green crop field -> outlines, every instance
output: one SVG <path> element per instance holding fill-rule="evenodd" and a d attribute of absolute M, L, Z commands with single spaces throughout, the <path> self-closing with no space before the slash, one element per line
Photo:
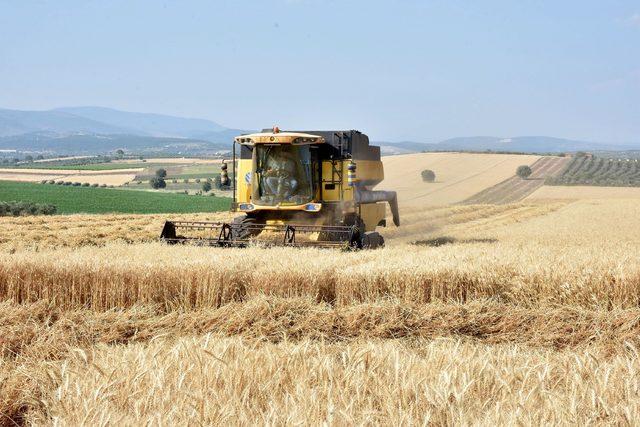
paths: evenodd
<path fill-rule="evenodd" d="M 230 199 L 222 197 L 202 196 L 191 196 L 166 192 L 148 192 L 101 188 L 85 187 L 76 187 L 5 181 L 0 181 L 0 201 L 25 201 L 39 203 L 47 203 L 55 205 L 59 214 L 87 213 L 186 213 L 222 211 L 230 208 Z"/>
<path fill-rule="evenodd" d="M 186 190 L 193 191 L 197 191 L 202 189 L 202 186 L 205 181 L 204 178 L 200 183 L 196 183 L 193 179 L 189 183 L 185 183 L 181 180 L 174 184 L 171 180 L 166 180 L 166 188 L 158 191 L 165 191 L 169 192 L 174 191 L 182 191 Z M 126 190 L 135 190 L 148 191 L 152 190 L 149 181 L 143 181 L 138 185 L 138 181 L 134 181 L 119 189 Z M 217 189 L 213 188 L 213 190 L 215 193 L 222 191 Z"/>

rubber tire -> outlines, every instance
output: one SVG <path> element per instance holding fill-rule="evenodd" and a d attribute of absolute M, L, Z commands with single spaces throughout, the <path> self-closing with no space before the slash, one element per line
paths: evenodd
<path fill-rule="evenodd" d="M 363 239 L 363 249 L 376 249 L 384 247 L 384 237 L 377 232 L 369 232 L 364 234 Z"/>
<path fill-rule="evenodd" d="M 237 235 L 233 236 L 234 241 L 235 239 L 244 240 L 250 238 L 259 234 L 259 231 L 245 229 L 242 225 L 247 224 L 249 225 L 258 224 L 258 222 L 255 218 L 244 215 L 233 218 L 233 224 L 242 224 L 237 230 Z"/>
<path fill-rule="evenodd" d="M 347 214 L 343 221 L 343 225 L 348 226 L 354 226 L 354 225 L 358 228 L 359 238 L 358 242 L 354 242 L 350 245 L 352 249 L 361 249 L 363 248 L 365 232 L 365 226 L 364 222 L 360 216 L 356 214 Z"/>

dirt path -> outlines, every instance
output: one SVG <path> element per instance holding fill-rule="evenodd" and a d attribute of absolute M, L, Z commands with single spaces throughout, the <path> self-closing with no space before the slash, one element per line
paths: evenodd
<path fill-rule="evenodd" d="M 478 193 L 462 202 L 464 204 L 501 204 L 517 202 L 525 198 L 543 185 L 546 178 L 550 176 L 558 176 L 564 169 L 571 158 L 565 157 L 543 157 L 535 162 L 532 166 L 532 175 L 527 179 L 523 179 L 515 175 L 504 181 L 492 187 L 486 189 Z"/>

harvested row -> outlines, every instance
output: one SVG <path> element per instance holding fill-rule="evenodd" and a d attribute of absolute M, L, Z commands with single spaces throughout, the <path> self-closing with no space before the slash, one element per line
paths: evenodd
<path fill-rule="evenodd" d="M 579 186 L 575 185 L 567 186 L 563 186 L 555 185 L 544 185 L 526 198 L 527 201 L 535 202 L 541 200 L 547 202 L 551 200 L 555 201 L 564 200 L 585 200 L 596 199 L 600 200 L 615 199 L 640 199 L 640 187 L 616 187 L 594 186 Z"/>
<path fill-rule="evenodd" d="M 492 187 L 488 188 L 465 200 L 463 204 L 498 204 L 513 203 L 521 200 L 531 194 L 539 188 L 543 186 L 546 178 L 559 175 L 566 167 L 570 158 L 554 157 L 543 157 L 531 165 L 532 175 L 526 179 L 514 176 Z"/>
<path fill-rule="evenodd" d="M 210 308 L 260 295 L 287 297 L 308 297 L 337 306 L 390 300 L 409 303 L 454 302 L 462 303 L 489 298 L 502 303 L 523 307 L 555 306 L 559 305 L 604 310 L 631 308 L 640 306 L 640 261 L 635 255 L 637 246 L 621 243 L 615 247 L 587 248 L 546 248 L 532 255 L 526 251 L 516 251 L 508 244 L 479 242 L 466 245 L 462 253 L 457 245 L 437 248 L 415 246 L 410 253 L 405 246 L 366 252 L 344 253 L 314 249 L 220 249 L 166 246 L 161 244 L 129 245 L 114 244 L 96 248 L 0 254 L 0 299 L 23 303 L 44 299 L 53 301 L 63 309 L 91 308 L 95 310 L 130 307 L 139 304 L 160 304 L 165 310 Z"/>
<path fill-rule="evenodd" d="M 236 336 L 270 342 L 313 340 L 329 342 L 363 339 L 432 339 L 452 336 L 469 338 L 489 344 L 519 344 L 534 348 L 546 348 L 558 350 L 589 348 L 606 356 L 628 353 L 632 348 L 640 346 L 640 308 L 606 312 L 567 308 L 524 309 L 488 301 L 475 301 L 468 304 L 402 304 L 387 302 L 340 307 L 334 307 L 303 298 L 255 297 L 243 303 L 231 303 L 218 309 L 165 312 L 160 307 L 138 306 L 124 310 L 101 312 L 86 310 L 62 311 L 53 302 L 43 301 L 31 304 L 0 303 L 0 357 L 6 359 L 57 360 L 65 357 L 70 348 L 88 348 L 98 344 L 128 344 L 148 341 L 160 336 L 185 336 L 212 333 L 221 336 Z"/>
<path fill-rule="evenodd" d="M 398 228 L 389 228 L 383 232 L 390 246 L 405 243 L 413 243 L 427 238 L 442 237 L 442 233 L 463 234 L 468 237 L 481 238 L 491 236 L 484 233 L 490 230 L 500 228 L 552 213 L 563 207 L 564 203 L 552 203 L 548 204 L 526 204 L 458 206 L 437 208 L 429 210 L 406 210 L 402 212 L 402 226 Z"/>

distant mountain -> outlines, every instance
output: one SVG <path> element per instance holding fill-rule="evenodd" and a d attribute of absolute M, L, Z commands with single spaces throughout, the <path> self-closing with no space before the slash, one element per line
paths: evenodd
<path fill-rule="evenodd" d="M 209 132 L 197 133 L 193 135 L 194 138 L 216 143 L 226 143 L 228 144 L 232 142 L 234 137 L 242 134 L 251 133 L 252 131 L 243 130 L 237 129 L 225 129 L 225 130 L 214 132 Z"/>
<path fill-rule="evenodd" d="M 640 148 L 636 146 L 604 144 L 591 142 L 543 136 L 525 136 L 508 138 L 488 136 L 473 136 L 452 138 L 436 143 L 401 142 L 397 143 L 379 142 L 374 143 L 381 146 L 382 153 L 386 155 L 403 154 L 426 151 L 492 151 L 538 153 L 552 153 L 586 151 L 624 151 Z"/>
<path fill-rule="evenodd" d="M 185 118 L 158 114 L 134 113 L 99 107 L 70 107 L 46 111 L 27 111 L 0 109 L 0 149 L 24 151 L 42 151 L 62 153 L 76 153 L 101 154 L 117 149 L 140 151 L 182 152 L 187 149 L 190 153 L 230 150 L 233 137 L 249 131 L 226 128 L 210 120 Z"/>
<path fill-rule="evenodd" d="M 121 133 L 126 133 L 126 130 L 116 126 L 100 122 L 61 111 L 27 111 L 0 109 L 0 136 L 10 136 L 43 131 L 63 134 L 74 133 L 100 133 L 104 134 Z"/>
<path fill-rule="evenodd" d="M 461 137 L 449 139 L 434 145 L 436 150 L 498 151 L 531 152 L 537 153 L 558 152 L 593 151 L 606 150 L 627 150 L 634 147 L 598 143 L 543 136 L 524 136 L 507 138 L 483 136 L 476 136 L 472 137 Z"/>
<path fill-rule="evenodd" d="M 53 110 L 59 112 L 67 113 L 126 130 L 128 134 L 164 137 L 176 137 L 197 138 L 201 134 L 221 132 L 228 129 L 212 121 L 201 119 L 184 118 L 158 114 L 128 112 L 102 107 L 69 107 Z"/>
<path fill-rule="evenodd" d="M 220 147 L 230 148 L 234 136 L 252 131 L 227 128 L 210 120 L 187 118 L 158 114 L 128 112 L 102 107 L 64 107 L 47 111 L 27 111 L 0 109 L 0 149 L 27 151 L 45 151 L 65 153 L 76 152 L 99 154 L 105 153 L 116 147 L 130 150 L 181 149 L 185 147 L 195 147 L 199 150 L 216 149 Z M 411 141 L 395 142 L 374 142 L 384 155 L 402 154 L 426 151 L 494 151 L 545 153 L 584 151 L 621 151 L 639 149 L 640 146 L 621 146 L 542 136 L 497 137 L 493 136 L 472 136 L 448 139 L 437 143 L 423 143 Z"/>

